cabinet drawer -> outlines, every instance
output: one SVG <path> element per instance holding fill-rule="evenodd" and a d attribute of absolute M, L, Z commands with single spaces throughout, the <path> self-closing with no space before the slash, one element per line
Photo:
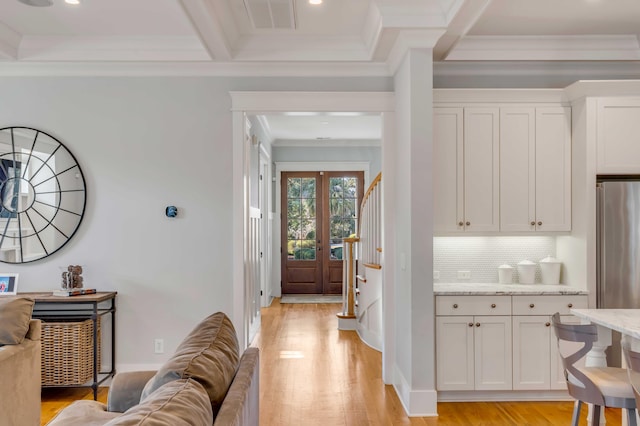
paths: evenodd
<path fill-rule="evenodd" d="M 513 315 L 551 315 L 558 311 L 562 315 L 569 315 L 572 308 L 588 308 L 588 295 L 532 295 L 530 296 L 513 296 Z"/>
<path fill-rule="evenodd" d="M 436 296 L 436 315 L 458 316 L 459 315 L 511 315 L 511 296 L 466 296 Z"/>

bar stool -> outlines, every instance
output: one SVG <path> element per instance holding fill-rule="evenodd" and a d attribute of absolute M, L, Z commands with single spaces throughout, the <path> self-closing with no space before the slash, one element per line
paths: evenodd
<path fill-rule="evenodd" d="M 622 349 L 625 357 L 629 381 L 632 387 L 636 402 L 636 406 L 640 406 L 640 353 L 632 350 L 629 341 L 624 338 L 622 340 Z"/>
<path fill-rule="evenodd" d="M 592 348 L 593 344 L 598 338 L 596 325 L 590 324 L 565 324 L 561 323 L 559 312 L 552 315 L 552 323 L 557 339 L 560 356 L 563 364 L 564 372 L 569 394 L 577 400 L 573 413 L 572 426 L 578 426 L 581 406 L 585 403 L 593 404 L 593 414 L 592 425 L 599 426 L 601 407 L 607 407 L 627 409 L 629 414 L 629 426 L 636 426 L 636 397 L 628 378 L 626 369 L 613 367 L 580 367 L 575 365 L 577 361 L 584 357 Z M 565 356 L 560 347 L 560 341 L 584 343 L 584 345 L 572 354 Z"/>

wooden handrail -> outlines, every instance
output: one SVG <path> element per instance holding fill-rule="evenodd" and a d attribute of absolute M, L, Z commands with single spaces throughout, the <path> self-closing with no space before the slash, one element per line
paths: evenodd
<path fill-rule="evenodd" d="M 366 283 L 367 281 L 368 280 L 364 277 L 360 275 L 356 275 L 357 280 L 362 281 L 360 282 Z"/>
<path fill-rule="evenodd" d="M 364 206 L 367 200 L 371 193 L 375 188 L 381 181 L 382 173 L 380 172 L 374 179 L 369 186 L 365 194 L 362 199 L 361 206 Z"/>

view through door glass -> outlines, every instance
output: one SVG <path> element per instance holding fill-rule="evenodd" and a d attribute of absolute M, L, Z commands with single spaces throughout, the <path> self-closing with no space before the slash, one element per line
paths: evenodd
<path fill-rule="evenodd" d="M 282 177 L 282 234 L 281 238 L 282 250 L 282 294 L 341 294 L 342 290 L 343 238 L 356 235 L 358 220 L 358 211 L 363 193 L 363 172 L 283 172 Z"/>

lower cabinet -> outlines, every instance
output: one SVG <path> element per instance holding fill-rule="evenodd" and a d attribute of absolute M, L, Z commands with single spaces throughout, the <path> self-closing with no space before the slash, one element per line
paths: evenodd
<path fill-rule="evenodd" d="M 587 295 L 503 296 L 466 296 L 436 296 L 436 340 L 437 390 L 445 391 L 498 390 L 562 390 L 566 388 L 563 370 L 558 354 L 557 341 L 551 325 L 551 314 L 561 312 L 563 322 L 579 322 L 579 319 L 569 314 L 570 308 L 587 308 Z M 464 315 L 470 313 L 505 313 L 507 307 L 510 315 Z"/>

